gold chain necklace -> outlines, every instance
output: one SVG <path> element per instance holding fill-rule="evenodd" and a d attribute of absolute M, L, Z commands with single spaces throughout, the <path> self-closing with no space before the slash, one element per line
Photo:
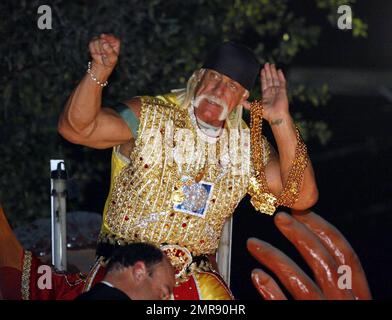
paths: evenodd
<path fill-rule="evenodd" d="M 207 171 L 207 156 L 208 152 L 204 149 L 208 146 L 205 143 L 203 152 L 204 156 L 204 162 L 203 166 L 196 174 L 193 179 L 191 176 L 182 174 L 182 164 L 177 164 L 177 169 L 176 170 L 173 168 L 172 172 L 177 178 L 171 197 L 171 202 L 176 205 L 183 203 L 186 198 L 184 188 L 188 188 L 192 186 L 197 189 L 194 191 L 197 192 L 204 191 L 198 185 L 205 175 Z M 198 128 L 193 110 L 191 110 L 193 104 L 190 104 L 188 108 L 188 116 L 184 115 L 189 128 L 192 128 L 192 132 L 197 138 L 198 134 Z"/>
<path fill-rule="evenodd" d="M 256 176 L 250 178 L 249 194 L 251 195 L 251 202 L 255 209 L 261 212 L 271 215 L 275 212 L 277 207 L 281 205 L 291 208 L 298 199 L 306 167 L 308 163 L 307 150 L 306 146 L 296 126 L 297 142 L 295 153 L 295 157 L 292 163 L 286 183 L 280 195 L 276 198 L 269 190 L 265 172 L 265 167 L 263 162 L 264 152 L 262 137 L 263 106 L 260 101 L 256 101 L 251 104 L 250 114 L 251 116 L 251 157 Z"/>
<path fill-rule="evenodd" d="M 177 181 L 171 196 L 171 200 L 174 205 L 183 203 L 186 198 L 184 190 L 185 189 L 193 188 L 194 193 L 200 192 L 204 192 L 203 187 L 199 184 L 207 173 L 208 169 L 207 163 L 208 159 L 208 143 L 214 143 L 216 147 L 217 154 L 220 154 L 220 146 L 217 142 L 219 139 L 219 137 L 201 136 L 205 134 L 198 128 L 196 117 L 194 113 L 192 103 L 188 108 L 188 117 L 185 117 L 188 125 L 192 130 L 195 137 L 200 139 L 204 141 L 204 162 L 203 167 L 195 174 L 193 179 L 190 175 L 182 175 L 182 169 L 173 170 L 173 174 L 177 175 Z M 217 180 L 213 182 L 215 183 L 223 177 L 227 170 L 227 166 L 218 176 L 217 172 L 220 170 L 216 169 Z M 177 164 L 178 168 L 181 168 L 181 164 Z M 221 131 L 225 129 L 222 128 Z M 215 167 L 217 165 L 214 163 Z"/>

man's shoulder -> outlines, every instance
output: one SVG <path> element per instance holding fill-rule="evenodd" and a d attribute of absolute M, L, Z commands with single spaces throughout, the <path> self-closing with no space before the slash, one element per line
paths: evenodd
<path fill-rule="evenodd" d="M 141 96 L 139 97 L 142 104 L 149 105 L 158 105 L 166 107 L 172 107 L 177 108 L 180 104 L 180 102 L 176 93 L 170 92 L 169 93 L 161 94 L 153 96 L 147 96 L 149 95 Z"/>
<path fill-rule="evenodd" d="M 77 297 L 75 300 L 129 300 L 129 298 L 125 293 L 120 290 L 116 288 L 111 287 L 103 283 L 97 283 L 93 288 Z"/>
<path fill-rule="evenodd" d="M 125 105 L 136 113 L 139 118 L 140 116 L 140 111 L 143 106 L 152 106 L 150 105 L 169 107 L 176 108 L 180 106 L 181 102 L 181 96 L 176 92 L 169 92 L 169 93 L 154 95 L 147 95 L 135 96 L 123 102 L 123 105 Z"/>

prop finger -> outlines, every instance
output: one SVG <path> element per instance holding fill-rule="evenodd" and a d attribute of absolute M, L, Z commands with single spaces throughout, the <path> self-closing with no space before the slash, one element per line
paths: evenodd
<path fill-rule="evenodd" d="M 339 275 L 337 272 L 338 266 L 336 262 L 318 238 L 304 225 L 286 213 L 280 212 L 275 217 L 275 224 L 285 236 L 297 249 L 312 270 L 314 274 L 317 283 L 328 300 L 329 299 L 337 299 L 341 300 L 354 298 L 350 290 L 342 289 L 338 288 L 338 281 Z"/>
<path fill-rule="evenodd" d="M 359 259 L 353 248 L 339 230 L 320 216 L 310 211 L 305 214 L 293 211 L 293 217 L 302 223 L 318 237 L 328 251 L 335 259 L 338 265 L 342 266 L 345 265 L 351 267 L 352 283 L 352 292 L 357 299 L 372 299 L 365 273 Z"/>
<path fill-rule="evenodd" d="M 323 294 L 313 281 L 298 267 L 298 265 L 282 252 L 276 248 L 265 242 L 255 238 L 250 238 L 247 242 L 247 247 L 252 256 L 276 275 L 285 287 L 295 299 L 304 299 L 308 300 L 323 299 Z"/>
<path fill-rule="evenodd" d="M 263 298 L 266 300 L 288 300 L 273 278 L 266 273 L 260 269 L 256 269 L 252 271 L 252 281 L 255 287 Z"/>

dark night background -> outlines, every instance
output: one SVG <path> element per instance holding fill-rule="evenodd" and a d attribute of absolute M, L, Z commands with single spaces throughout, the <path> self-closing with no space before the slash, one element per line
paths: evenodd
<path fill-rule="evenodd" d="M 318 46 L 299 55 L 291 65 L 291 75 L 297 71 L 307 71 L 306 75 L 310 75 L 312 79 L 306 79 L 310 84 L 315 81 L 323 81 L 329 83 L 332 93 L 328 106 L 308 115 L 326 120 L 334 133 L 326 148 L 315 141 L 308 146 L 314 167 L 320 194 L 319 200 L 313 211 L 319 214 L 336 226 L 346 237 L 358 254 L 368 278 L 374 299 L 389 299 L 392 295 L 392 277 L 390 271 L 392 260 L 392 250 L 391 231 L 392 225 L 391 172 L 392 147 L 391 140 L 392 98 L 390 88 L 392 88 L 392 21 L 388 18 L 392 12 L 392 1 L 359 1 L 355 11 L 369 26 L 368 39 L 354 39 L 338 29 L 325 32 L 321 37 Z M 250 285 L 250 271 L 260 265 L 244 250 L 247 238 L 251 236 L 258 237 L 278 247 L 306 269 L 302 259 L 287 240 L 278 231 L 270 217 L 253 213 L 247 199 L 242 201 L 234 217 L 234 227 L 231 286 L 237 298 L 253 299 L 258 298 L 256 290 Z M 332 68 L 339 73 L 331 77 L 322 73 L 318 75 L 318 70 L 323 70 Z M 316 12 L 306 12 L 315 19 L 319 18 Z M 306 10 L 307 6 L 302 6 L 299 1 L 297 10 Z M 353 76 L 352 72 L 357 72 L 363 79 Z M 344 81 L 339 76 L 348 80 Z"/>
<path fill-rule="evenodd" d="M 313 163 L 320 194 L 319 200 L 313 210 L 335 225 L 346 237 L 358 254 L 368 278 L 370 288 L 375 299 L 390 299 L 392 295 L 392 276 L 389 269 L 392 264 L 392 244 L 390 231 L 392 227 L 391 172 L 392 147 L 390 126 L 392 105 L 392 0 L 357 0 L 352 13 L 369 25 L 367 38 L 355 38 L 350 33 L 331 26 L 325 18 L 325 12 L 316 9 L 311 0 L 289 1 L 291 10 L 311 23 L 323 26 L 321 36 L 314 47 L 300 51 L 284 68 L 291 88 L 300 83 L 310 88 L 328 84 L 330 98 L 326 106 L 300 109 L 304 118 L 327 123 L 333 135 L 326 145 L 313 136 L 307 140 L 309 153 Z M 47 57 L 52 47 L 55 52 L 48 63 L 35 68 L 16 69 L 8 81 L 22 87 L 39 79 L 47 92 L 43 100 L 35 102 L 51 116 L 36 119 L 51 123 L 43 136 L 39 126 L 24 136 L 20 129 L 21 141 L 2 165 L 2 181 L 5 173 L 18 182 L 13 185 L 22 204 L 4 201 L 14 196 L 8 193 L 9 183 L 0 184 L 0 199 L 14 227 L 24 219 L 28 222 L 37 215 L 35 198 L 26 191 L 41 188 L 48 198 L 47 159 L 67 156 L 69 173 L 76 184 L 82 180 L 86 184 L 73 189 L 75 196 L 68 204 L 71 209 L 101 212 L 108 191 L 110 150 L 87 150 L 73 146 L 57 135 L 55 126 L 66 97 L 85 71 L 86 55 L 79 54 L 85 49 L 87 41 L 94 32 L 106 31 L 106 20 L 96 30 L 93 21 L 100 21 L 100 14 L 104 16 L 100 6 L 89 6 L 90 1 L 79 1 L 95 12 L 84 11 L 75 17 L 75 26 L 86 21 L 92 22 L 84 32 L 75 31 L 68 19 L 66 7 L 72 12 L 70 3 L 57 0 L 58 14 L 63 9 L 64 19 L 58 27 L 61 32 L 48 40 L 59 37 L 64 43 L 44 44 L 42 38 L 10 43 L 15 50 L 24 51 L 35 42 L 41 45 Z M 200 41 L 195 52 L 178 51 L 181 60 L 192 61 L 199 57 L 206 46 L 206 38 L 197 37 L 198 28 L 185 21 L 184 31 L 171 31 L 175 41 L 162 49 L 162 57 L 142 66 L 149 69 L 144 73 L 138 69 L 139 55 L 135 55 L 132 45 L 125 43 L 123 56 L 107 90 L 109 99 L 123 99 L 136 94 L 156 94 L 148 89 L 160 90 L 169 84 L 160 84 L 158 89 L 154 87 L 154 77 L 167 76 L 173 88 L 176 80 L 166 75 L 179 71 L 184 66 L 179 62 L 164 74 L 156 65 L 160 63 L 170 65 L 174 58 L 169 48 L 184 46 L 187 50 L 193 41 Z M 261 266 L 246 252 L 246 240 L 250 237 L 257 237 L 274 245 L 286 253 L 309 273 L 309 270 L 293 247 L 277 230 L 271 217 L 254 212 L 247 196 L 239 205 L 234 215 L 234 223 L 231 280 L 231 288 L 237 299 L 260 299 L 250 280 L 251 269 Z M 156 39 L 142 28 L 143 33 L 132 33 L 132 26 L 127 29 L 120 24 L 121 19 L 127 19 L 125 8 L 117 21 L 113 21 L 113 29 L 129 33 L 136 46 L 141 46 L 146 57 L 154 58 L 162 43 L 155 43 Z M 24 167 L 22 171 L 42 177 L 39 181 L 22 180 L 11 164 L 27 157 L 42 164 L 39 170 Z M 15 135 L 7 136 L 15 122 L 8 127 L 6 121 L 1 123 L 0 144 L 7 144 Z M 209 42 L 221 37 L 206 26 L 204 35 L 210 35 Z M 15 38 L 27 35 L 31 26 L 24 30 L 15 26 Z M 45 144 L 52 145 L 54 151 L 60 146 L 61 152 L 45 155 Z M 98 164 L 99 176 L 88 169 L 86 163 Z M 17 76 L 35 72 L 41 71 L 27 80 L 17 80 Z M 189 74 L 197 64 L 187 63 L 183 74 Z M 31 130 L 21 119 L 26 115 L 18 115 L 16 123 Z M 178 6 L 171 9 L 179 17 L 186 17 Z M 18 210 L 26 206 L 26 215 L 17 220 Z M 214 15 L 207 6 L 196 13 Z M 33 1 L 35 8 L 29 10 L 35 20 L 38 1 Z M 133 1 L 140 9 L 145 9 L 143 1 Z M 187 34 L 186 44 L 176 40 Z M 6 10 L 1 10 L 3 21 L 7 20 Z M 34 96 L 37 88 L 24 92 Z M 290 108 L 294 113 L 299 106 L 298 102 Z M 9 65 L 23 65 L 24 61 L 15 63 L 8 61 Z M 11 99 L 4 92 L 3 101 Z M 57 137 L 48 142 L 43 137 Z M 40 216 L 50 211 L 41 209 Z M 16 108 L 7 108 L 10 115 Z M 0 29 L 3 39 L 8 36 Z M 128 54 L 138 57 L 125 59 Z M 39 203 L 50 203 L 46 198 Z M 11 0 L 7 6 L 15 6 Z M 36 37 L 42 37 L 42 33 L 37 33 Z M 45 109 L 48 104 L 52 110 Z"/>

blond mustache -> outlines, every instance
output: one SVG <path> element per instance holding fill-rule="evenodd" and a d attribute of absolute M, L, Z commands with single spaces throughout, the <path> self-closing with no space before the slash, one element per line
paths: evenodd
<path fill-rule="evenodd" d="M 206 94 L 202 94 L 202 95 L 196 97 L 194 100 L 193 104 L 194 108 L 198 108 L 200 104 L 200 102 L 204 99 L 208 100 L 222 107 L 223 110 L 222 111 L 218 119 L 220 121 L 221 121 L 225 120 L 228 116 L 228 107 L 227 103 L 223 100 L 213 95 Z"/>

